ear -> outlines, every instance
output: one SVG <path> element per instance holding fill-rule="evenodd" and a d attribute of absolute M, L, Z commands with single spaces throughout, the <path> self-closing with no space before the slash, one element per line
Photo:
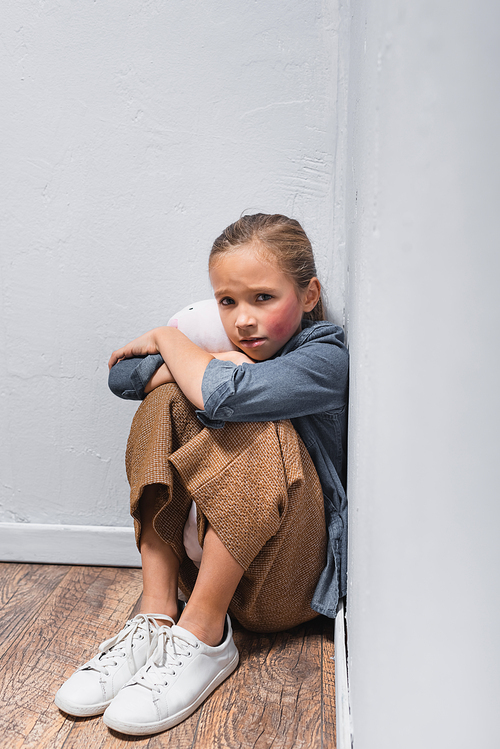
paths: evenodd
<path fill-rule="evenodd" d="M 313 277 L 310 281 L 307 288 L 303 293 L 303 312 L 309 312 L 315 307 L 319 300 L 321 292 L 321 285 L 317 277 Z"/>

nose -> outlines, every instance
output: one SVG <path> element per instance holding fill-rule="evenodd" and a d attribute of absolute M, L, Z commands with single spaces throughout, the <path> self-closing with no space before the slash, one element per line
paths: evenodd
<path fill-rule="evenodd" d="M 252 310 L 246 305 L 240 305 L 236 319 L 236 327 L 241 328 L 250 328 L 256 326 L 256 320 Z"/>

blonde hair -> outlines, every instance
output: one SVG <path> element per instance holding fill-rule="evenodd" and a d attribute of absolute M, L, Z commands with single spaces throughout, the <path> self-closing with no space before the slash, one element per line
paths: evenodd
<path fill-rule="evenodd" d="M 209 258 L 209 268 L 223 254 L 251 242 L 256 242 L 275 259 L 279 267 L 293 282 L 299 291 L 306 289 L 311 279 L 317 275 L 312 247 L 307 235 L 298 221 L 279 214 L 259 214 L 241 216 L 239 220 L 227 227 L 224 231 L 214 242 Z M 316 321 L 325 319 L 322 297 L 321 296 L 313 310 L 304 314 L 305 319 Z"/>

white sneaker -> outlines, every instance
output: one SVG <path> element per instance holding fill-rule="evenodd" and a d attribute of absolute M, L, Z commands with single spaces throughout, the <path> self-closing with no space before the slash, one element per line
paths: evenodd
<path fill-rule="evenodd" d="M 227 634 L 219 646 L 211 647 L 198 640 L 192 633 L 177 625 L 170 628 L 163 626 L 159 629 L 157 648 L 148 661 L 120 692 L 107 709 L 103 717 L 104 723 L 114 730 L 131 735 L 147 735 L 157 733 L 173 727 L 191 715 L 216 687 L 234 671 L 238 663 L 239 655 L 233 640 L 230 619 L 227 615 Z"/>
<path fill-rule="evenodd" d="M 160 627 L 154 619 L 158 618 L 174 622 L 169 616 L 157 614 L 139 614 L 126 623 L 125 627 L 115 636 L 101 643 L 98 655 L 80 667 L 61 687 L 56 694 L 55 703 L 63 711 L 74 716 L 91 716 L 101 714 L 123 686 L 145 663 L 156 647 Z"/>

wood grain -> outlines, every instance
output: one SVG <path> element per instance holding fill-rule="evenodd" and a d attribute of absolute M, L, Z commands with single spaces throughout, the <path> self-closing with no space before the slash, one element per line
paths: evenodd
<path fill-rule="evenodd" d="M 336 745 L 336 731 L 335 678 L 334 653 L 334 636 L 333 620 L 329 620 L 325 618 L 324 622 L 322 646 L 322 713 L 323 745 L 324 749 L 335 749 Z"/>
<path fill-rule="evenodd" d="M 240 666 L 187 721 L 167 732 L 151 737 L 127 737 L 108 730 L 100 718 L 71 718 L 60 712 L 53 702 L 55 691 L 77 666 L 95 654 L 98 644 L 121 628 L 136 606 L 141 594 L 141 572 L 136 569 L 52 565 L 0 564 L 0 749 L 123 749 L 132 745 L 140 749 L 324 749 L 335 747 L 333 633 L 332 622 L 321 617 L 308 624 L 286 632 L 269 635 L 249 633 L 235 622 L 235 641 L 240 653 Z"/>
<path fill-rule="evenodd" d="M 208 746 L 209 736 L 213 736 L 213 746 L 231 749 L 235 747 L 258 749 L 271 746 L 276 749 L 309 747 L 313 749 L 321 746 L 321 628 L 317 621 L 287 632 L 269 635 L 251 634 L 239 628 L 235 630 L 235 641 L 240 651 L 240 666 L 233 676 L 216 691 L 206 706 L 207 718 L 201 722 L 195 747 L 200 748 Z"/>
<path fill-rule="evenodd" d="M 51 591 L 54 590 L 67 573 L 69 568 L 60 567 L 14 564 L 0 564 L 0 602 L 1 607 L 0 628 L 0 656 L 4 653 L 12 638 L 23 628 L 29 626 L 30 620 L 35 619 L 38 611 Z M 42 597 L 39 592 L 43 591 Z"/>

